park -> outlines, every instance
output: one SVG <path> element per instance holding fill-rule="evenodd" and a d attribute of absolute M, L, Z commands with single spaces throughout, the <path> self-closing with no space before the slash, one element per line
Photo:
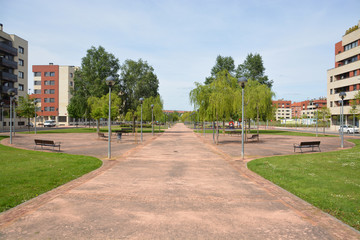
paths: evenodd
<path fill-rule="evenodd" d="M 3 138 L 1 153 L 8 157 L 17 153 L 23 158 L 29 156 L 24 162 L 15 165 L 24 175 L 26 171 L 21 165 L 36 164 L 39 176 L 29 176 L 34 185 L 28 187 L 37 192 L 37 182 L 56 181 L 53 177 L 59 172 L 67 172 L 78 167 L 77 176 L 60 183 L 55 189 L 48 189 L 5 211 L 0 216 L 0 236 L 5 239 L 39 239 L 52 238 L 57 239 L 152 238 L 181 238 L 272 239 L 285 238 L 308 239 L 359 239 L 359 213 L 356 204 L 359 198 L 352 185 L 357 184 L 358 178 L 354 176 L 358 171 L 358 138 L 347 137 L 343 151 L 339 146 L 339 138 L 335 136 L 317 137 L 313 134 L 300 134 L 280 131 L 269 134 L 261 132 L 259 141 L 245 142 L 245 159 L 241 158 L 241 136 L 221 135 L 218 144 L 213 144 L 212 133 L 197 132 L 182 123 L 178 123 L 163 132 L 145 132 L 143 143 L 135 139 L 140 137 L 130 133 L 118 140 L 115 134 L 112 135 L 112 160 L 107 159 L 107 139 L 99 139 L 97 132 L 69 133 L 40 133 L 17 133 L 10 148 L 9 138 Z M 321 141 L 321 151 L 304 148 L 304 153 L 294 151 L 293 144 L 314 139 Z M 34 139 L 41 138 L 61 142 L 61 150 L 47 148 L 34 150 Z M 59 158 L 66 158 L 63 162 L 71 164 L 57 168 L 50 178 L 39 169 L 50 164 L 55 168 Z M 84 158 L 82 163 L 69 163 L 72 158 Z M 353 227 L 348 226 L 326 213 L 332 214 Z"/>

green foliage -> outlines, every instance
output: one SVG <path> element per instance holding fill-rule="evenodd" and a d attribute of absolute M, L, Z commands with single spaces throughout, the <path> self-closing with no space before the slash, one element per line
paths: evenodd
<path fill-rule="evenodd" d="M 127 59 L 121 67 L 121 92 L 124 105 L 123 113 L 126 113 L 130 111 L 135 111 L 139 105 L 139 99 L 144 98 L 155 97 L 159 95 L 158 91 L 159 83 L 157 76 L 155 75 L 153 67 L 148 64 L 147 62 L 140 59 L 137 61 Z"/>
<path fill-rule="evenodd" d="M 358 29 L 359 27 L 360 26 L 356 25 L 352 27 L 347 30 L 346 31 L 345 35 L 346 35 Z"/>
<path fill-rule="evenodd" d="M 143 111 L 143 121 L 151 121 L 152 119 L 152 110 L 151 105 L 153 104 L 154 106 L 153 111 L 154 117 L 154 121 L 158 120 L 160 121 L 163 115 L 163 102 L 160 97 L 159 95 L 155 97 L 152 96 L 148 98 L 145 98 L 143 104 L 142 103 Z M 141 106 L 140 104 L 137 108 L 137 112 L 136 113 L 138 118 L 140 118 L 141 112 Z"/>
<path fill-rule="evenodd" d="M 68 112 L 71 117 L 75 118 L 88 117 L 90 110 L 89 106 L 87 105 L 89 97 L 101 97 L 107 93 L 109 88 L 104 80 L 111 75 L 115 78 L 115 84 L 112 88 L 116 94 L 119 90 L 119 77 L 118 72 L 120 68 L 119 61 L 113 54 L 106 52 L 102 45 L 97 48 L 93 46 L 87 50 L 87 54 L 82 60 L 81 68 L 75 71 L 74 82 L 74 87 L 71 91 L 73 96 L 68 107 Z"/>
<path fill-rule="evenodd" d="M 358 177 L 360 173 L 360 140 L 349 140 L 356 144 L 355 148 L 339 151 L 322 153 L 271 157 L 254 160 L 248 163 L 248 168 L 257 173 L 315 206 L 334 216 L 358 230 L 360 230 L 360 211 L 359 207 L 360 195 L 360 178 Z"/>
<path fill-rule="evenodd" d="M 218 55 L 216 59 L 216 63 L 215 64 L 211 70 L 211 77 L 206 78 L 205 83 L 205 84 L 209 84 L 213 82 L 215 79 L 217 74 L 225 70 L 230 74 L 232 75 L 234 73 L 235 69 L 235 64 L 233 59 L 231 56 L 225 57 L 220 56 L 222 55 Z"/>
<path fill-rule="evenodd" d="M 65 153 L 52 153 L 24 150 L 0 145 L 0 212 L 7 210 L 41 194 L 55 188 L 81 176 L 101 166 L 102 162 L 97 158 L 85 156 L 64 154 Z M 0 136 L 0 140 L 4 138 Z"/>
<path fill-rule="evenodd" d="M 31 118 L 35 116 L 35 108 L 34 99 L 29 98 L 29 95 L 26 95 L 26 97 L 20 97 L 19 100 L 16 110 L 17 115 L 23 117 L 27 118 Z"/>
<path fill-rule="evenodd" d="M 248 79 L 255 80 L 261 83 L 261 84 L 265 84 L 270 88 L 272 87 L 273 81 L 268 79 L 268 77 L 265 73 L 265 69 L 261 55 L 257 54 L 253 54 L 252 53 L 248 54 L 243 64 L 238 65 L 238 66 L 236 70 L 236 76 L 237 78 L 244 77 Z"/>

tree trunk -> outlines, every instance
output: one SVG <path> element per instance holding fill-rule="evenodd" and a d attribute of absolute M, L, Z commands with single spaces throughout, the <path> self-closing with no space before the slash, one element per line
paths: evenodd
<path fill-rule="evenodd" d="M 213 143 L 215 143 L 215 121 L 212 122 L 213 126 L 212 129 L 213 127 Z"/>
<path fill-rule="evenodd" d="M 136 117 L 137 116 L 133 115 L 133 131 L 132 131 L 134 135 L 135 131 L 135 123 Z"/>
<path fill-rule="evenodd" d="M 257 133 L 259 136 L 259 110 L 257 106 Z"/>
<path fill-rule="evenodd" d="M 216 145 L 218 145 L 219 131 L 218 118 L 218 114 L 216 114 Z"/>
<path fill-rule="evenodd" d="M 223 119 L 223 134 L 225 137 L 225 119 Z"/>
<path fill-rule="evenodd" d="M 100 119 L 96 119 L 97 123 L 97 133 L 101 132 L 100 131 L 99 127 L 100 128 L 99 126 L 100 124 Z"/>

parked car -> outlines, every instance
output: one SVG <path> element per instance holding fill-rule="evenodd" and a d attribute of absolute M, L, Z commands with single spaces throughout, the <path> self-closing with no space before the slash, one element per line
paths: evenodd
<path fill-rule="evenodd" d="M 26 127 L 34 127 L 34 124 L 31 122 L 27 124 Z"/>
<path fill-rule="evenodd" d="M 359 133 L 359 128 L 348 125 L 343 125 L 345 126 L 341 126 L 339 129 L 339 132 L 343 131 L 344 132 L 350 134 L 356 132 L 354 133 Z"/>
<path fill-rule="evenodd" d="M 46 120 L 44 123 L 44 127 L 55 127 L 56 125 L 56 124 L 55 120 Z"/>

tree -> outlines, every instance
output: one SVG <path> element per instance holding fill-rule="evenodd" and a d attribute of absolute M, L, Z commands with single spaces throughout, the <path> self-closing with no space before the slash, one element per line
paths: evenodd
<path fill-rule="evenodd" d="M 16 109 L 16 112 L 18 116 L 24 117 L 28 119 L 28 128 L 30 132 L 30 118 L 35 117 L 35 99 L 30 98 L 29 95 L 24 96 L 26 97 L 20 97 L 19 100 L 18 105 Z"/>
<path fill-rule="evenodd" d="M 318 109 L 318 120 L 320 120 L 323 124 L 323 133 L 325 136 L 325 130 L 326 124 L 329 120 L 331 116 L 331 114 L 330 109 L 326 107 L 322 107 L 319 111 Z"/>
<path fill-rule="evenodd" d="M 252 80 L 250 79 L 245 87 L 245 94 L 244 99 L 246 107 L 246 115 L 248 119 L 257 119 L 257 132 L 259 135 L 259 119 L 265 120 L 271 118 L 273 111 L 272 99 L 275 95 L 267 85 L 259 83 L 258 81 Z"/>
<path fill-rule="evenodd" d="M 235 71 L 235 64 L 233 59 L 231 56 L 225 57 L 220 56 L 222 55 L 218 55 L 216 59 L 216 63 L 215 64 L 211 70 L 211 76 L 206 78 L 205 83 L 205 84 L 209 84 L 213 82 L 216 77 L 216 74 L 224 70 L 227 70 L 228 73 L 232 75 Z"/>
<path fill-rule="evenodd" d="M 120 79 L 122 98 L 123 102 L 123 106 L 122 112 L 128 117 L 132 116 L 133 124 L 134 128 L 135 126 L 136 112 L 137 108 L 140 104 L 139 99 L 144 98 L 155 97 L 159 95 L 158 91 L 159 83 L 157 76 L 155 75 L 153 67 L 148 64 L 147 62 L 140 59 L 137 61 L 127 59 L 121 67 L 121 81 Z"/>
<path fill-rule="evenodd" d="M 262 84 L 266 84 L 270 89 L 272 87 L 273 81 L 268 79 L 268 77 L 265 73 L 265 67 L 264 67 L 262 58 L 259 54 L 255 54 L 249 53 L 251 54 L 248 54 L 243 64 L 238 65 L 237 69 L 236 70 L 236 76 L 237 78 L 244 77 L 248 79 L 256 80 Z"/>
<path fill-rule="evenodd" d="M 143 121 L 151 121 L 152 119 L 152 111 L 151 107 L 152 103 L 154 105 L 153 112 L 154 116 L 154 120 L 158 119 L 160 122 L 162 115 L 163 117 L 163 102 L 160 97 L 160 95 L 159 95 L 155 97 L 152 96 L 148 98 L 145 98 L 143 104 Z M 137 108 L 137 117 L 140 117 L 141 113 L 141 106 L 140 104 Z"/>
<path fill-rule="evenodd" d="M 109 76 L 113 76 L 115 79 L 115 84 L 112 88 L 112 90 L 116 95 L 120 89 L 118 77 L 119 78 L 118 72 L 120 68 L 119 60 L 115 58 L 113 54 L 106 52 L 102 45 L 97 48 L 93 46 L 87 50 L 87 55 L 82 58 L 81 68 L 75 71 L 74 80 L 74 87 L 71 91 L 73 96 L 68 107 L 69 116 L 76 118 L 85 117 L 90 114 L 90 107 L 87 105 L 89 97 L 97 97 L 99 98 L 107 94 L 109 89 L 104 80 Z"/>
<path fill-rule="evenodd" d="M 91 114 L 90 114 L 93 119 L 97 120 L 97 132 L 99 132 L 99 122 L 101 118 L 107 118 L 109 117 L 108 113 L 109 109 L 109 94 L 105 95 L 100 98 L 96 97 L 89 97 L 88 102 L 89 103 L 87 103 L 91 110 Z M 121 104 L 121 100 L 120 97 L 115 94 L 112 94 L 111 97 L 111 116 L 110 116 L 112 120 L 119 116 L 119 109 Z"/>

